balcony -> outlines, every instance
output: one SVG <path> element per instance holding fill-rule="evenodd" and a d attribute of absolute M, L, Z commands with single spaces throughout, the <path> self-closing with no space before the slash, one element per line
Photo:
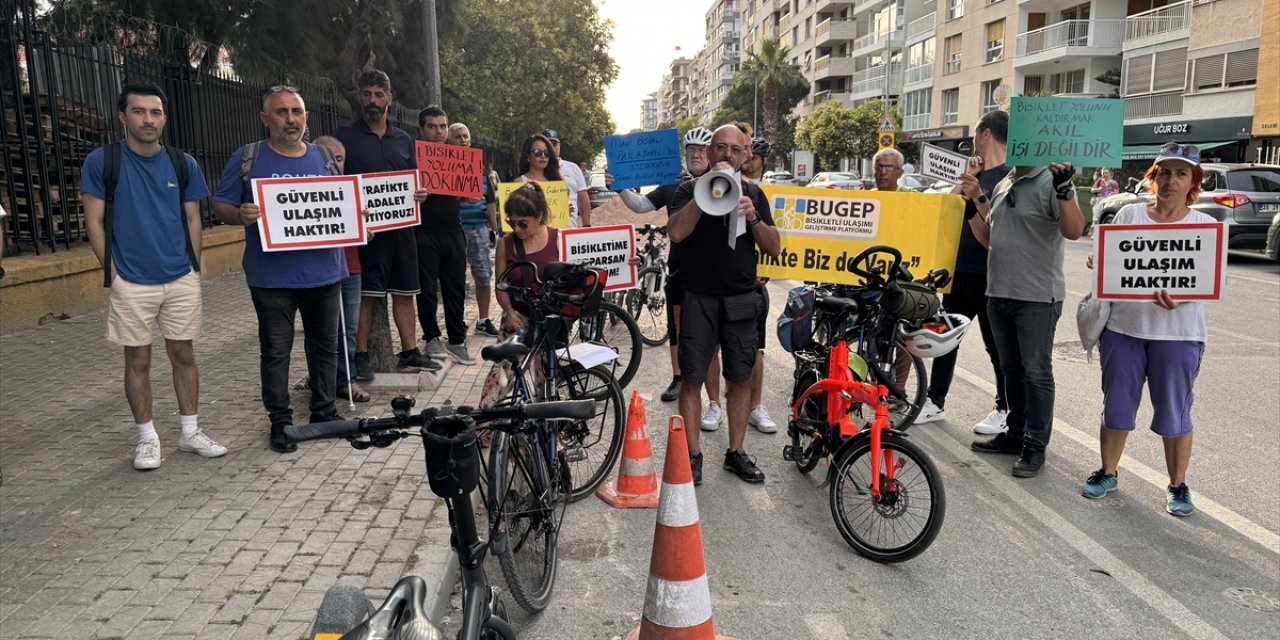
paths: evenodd
<path fill-rule="evenodd" d="M 857 100 L 875 97 L 884 93 L 886 79 L 885 64 L 853 73 L 850 93 L 853 100 Z M 888 81 L 888 94 L 893 95 L 900 93 L 902 85 L 902 66 L 900 62 L 890 65 Z"/>
<path fill-rule="evenodd" d="M 852 75 L 856 69 L 854 58 L 850 56 L 836 56 L 826 55 L 816 59 L 813 66 L 814 74 L 813 80 L 817 81 L 833 77 L 843 77 Z"/>
<path fill-rule="evenodd" d="M 1174 115 L 1181 115 L 1183 111 L 1183 94 L 1179 91 L 1177 92 L 1127 97 L 1124 98 L 1124 116 L 1126 120 L 1140 118 Z"/>
<path fill-rule="evenodd" d="M 1043 28 L 1021 34 L 1017 38 L 1015 66 L 1019 68 L 1049 62 L 1057 63 L 1069 58 L 1082 57 L 1116 56 L 1121 53 L 1126 21 L 1120 20 L 1095 19 L 1091 20 L 1065 20 Z"/>
<path fill-rule="evenodd" d="M 904 83 L 904 89 L 913 85 L 923 84 L 931 82 L 934 76 L 935 70 L 935 63 L 928 63 L 908 68 L 906 72 Z"/>
<path fill-rule="evenodd" d="M 923 114 L 908 115 L 903 117 L 903 131 L 909 131 L 918 130 L 930 128 L 932 115 L 931 113 L 921 113 Z"/>
<path fill-rule="evenodd" d="M 886 39 L 888 39 L 888 49 L 900 49 L 903 45 L 903 29 L 898 29 L 891 31 L 880 31 L 867 34 L 854 40 L 851 52 L 852 56 L 859 56 L 876 53 L 886 48 Z"/>
<path fill-rule="evenodd" d="M 889 0 L 858 0 L 854 6 L 854 11 L 853 15 L 860 15 L 870 10 L 886 3 Z"/>
<path fill-rule="evenodd" d="M 1162 42 L 1166 42 L 1188 37 L 1192 10 L 1190 0 L 1161 7 L 1133 15 L 1125 19 L 1125 29 L 1123 47 L 1127 50 Z"/>
<path fill-rule="evenodd" d="M 936 27 L 936 12 L 932 12 L 924 16 L 913 20 L 907 24 L 905 37 L 908 42 L 911 42 L 924 39 L 930 36 L 934 35 Z"/>
<path fill-rule="evenodd" d="M 857 22 L 854 20 L 834 18 L 830 18 L 819 23 L 815 29 L 816 45 L 821 46 L 832 42 L 851 41 L 857 39 Z"/>

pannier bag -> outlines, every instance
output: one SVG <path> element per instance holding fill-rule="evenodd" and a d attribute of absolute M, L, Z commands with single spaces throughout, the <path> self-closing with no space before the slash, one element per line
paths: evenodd
<path fill-rule="evenodd" d="M 936 315 L 940 306 L 940 301 L 936 292 L 927 286 L 918 283 L 906 281 L 895 281 L 886 285 L 882 299 L 883 308 L 899 319 L 911 322 L 919 322 Z"/>
<path fill-rule="evenodd" d="M 810 285 L 793 288 L 789 291 L 784 309 L 777 321 L 777 337 L 785 351 L 793 353 L 798 350 L 805 350 L 812 346 L 813 315 L 814 311 L 815 291 Z"/>
<path fill-rule="evenodd" d="M 562 301 L 556 306 L 548 305 L 543 312 L 569 318 L 592 317 L 598 314 L 602 301 L 607 274 L 604 270 L 574 263 L 549 262 L 544 269 L 543 276 L 545 285 L 558 294 L 575 297 L 573 301 Z"/>

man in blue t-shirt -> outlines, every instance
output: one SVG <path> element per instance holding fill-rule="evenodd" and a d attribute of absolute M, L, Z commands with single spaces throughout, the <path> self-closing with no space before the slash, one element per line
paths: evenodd
<path fill-rule="evenodd" d="M 214 213 L 225 223 L 244 226 L 246 242 L 242 263 L 259 323 L 260 371 L 263 403 L 270 417 L 270 449 L 280 453 L 294 452 L 298 447 L 284 435 L 284 428 L 294 422 L 289 393 L 290 356 L 293 346 L 295 317 L 301 315 L 309 377 L 311 422 L 342 419 L 335 411 L 340 293 L 340 282 L 349 276 L 342 248 L 326 248 L 271 252 L 264 252 L 257 225 L 261 210 L 254 202 L 251 181 L 256 178 L 322 176 L 331 174 L 319 147 L 302 142 L 307 126 L 307 114 L 302 97 L 293 87 L 274 87 L 264 98 L 260 119 L 269 133 L 245 179 L 240 179 L 245 147 L 234 152 L 223 170 L 213 202 Z"/>
<path fill-rule="evenodd" d="M 498 330 L 489 317 L 494 263 L 489 251 L 494 242 L 499 229 L 496 210 L 496 199 L 491 181 L 486 178 L 482 182 L 482 198 L 474 200 L 461 199 L 459 204 L 467 258 L 474 282 L 478 311 L 475 333 L 493 337 L 498 337 Z M 448 144 L 471 147 L 471 136 L 468 126 L 459 122 L 449 125 Z"/>
<path fill-rule="evenodd" d="M 133 466 L 141 471 L 159 468 L 162 458 L 153 419 L 150 373 L 153 327 L 159 325 L 171 364 L 182 430 L 178 448 L 207 457 L 220 457 L 227 451 L 198 428 L 197 417 L 199 382 L 192 341 L 200 332 L 202 305 L 198 266 L 202 228 L 199 201 L 210 194 L 200 169 L 191 156 L 182 154 L 187 176 L 184 202 L 177 167 L 160 140 L 167 119 L 165 95 L 152 83 L 126 83 L 118 99 L 119 118 L 125 129 L 125 142 L 119 146 L 119 167 L 113 193 L 110 225 L 106 221 L 107 190 L 103 175 L 108 148 L 98 148 L 87 156 L 82 171 L 81 191 L 91 248 L 111 276 L 107 327 L 109 340 L 124 347 L 126 395 L 139 435 Z"/>

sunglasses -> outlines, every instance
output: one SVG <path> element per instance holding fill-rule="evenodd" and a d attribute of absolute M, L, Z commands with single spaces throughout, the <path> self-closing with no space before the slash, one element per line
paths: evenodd
<path fill-rule="evenodd" d="M 272 94 L 285 91 L 297 94 L 299 91 L 298 87 L 286 84 L 272 85 L 268 90 L 268 94 Z"/>
<path fill-rule="evenodd" d="M 552 154 L 548 151 L 540 149 L 537 149 L 530 152 L 530 156 L 538 158 L 550 158 Z"/>
<path fill-rule="evenodd" d="M 1191 157 L 1191 156 L 1198 157 L 1199 153 L 1198 147 L 1194 145 L 1175 143 L 1171 142 L 1163 145 L 1160 150 L 1160 155 Z"/>
<path fill-rule="evenodd" d="M 518 222 L 509 217 L 505 219 L 509 226 L 514 229 L 526 230 L 530 228 L 534 223 L 527 221 L 522 221 Z"/>

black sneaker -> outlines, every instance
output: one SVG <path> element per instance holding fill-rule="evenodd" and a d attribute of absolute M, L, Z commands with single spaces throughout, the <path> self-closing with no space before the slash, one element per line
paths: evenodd
<path fill-rule="evenodd" d="M 270 429 L 269 444 L 270 449 L 278 453 L 290 453 L 297 451 L 297 445 L 293 442 L 285 435 L 284 430 L 286 426 L 290 426 L 290 423 L 280 423 L 278 424 L 272 424 Z"/>
<path fill-rule="evenodd" d="M 1009 454 L 1021 454 L 1023 450 L 1022 439 L 1019 437 L 1012 437 L 1006 432 L 995 435 L 992 439 L 983 441 L 974 441 L 971 445 L 971 450 L 982 453 Z"/>
<path fill-rule="evenodd" d="M 500 334 L 498 330 L 491 320 L 486 318 L 480 321 L 476 324 L 475 331 L 476 334 L 492 337 L 496 337 Z"/>
<path fill-rule="evenodd" d="M 1029 478 L 1037 476 L 1043 466 L 1045 459 L 1045 454 L 1044 450 L 1023 449 L 1019 458 L 1012 467 L 1012 474 L 1014 477 L 1025 478 Z"/>
<path fill-rule="evenodd" d="M 371 366 L 369 355 L 367 352 L 358 352 L 354 355 L 356 372 L 355 380 L 363 382 L 374 381 L 375 375 Z"/>
<path fill-rule="evenodd" d="M 398 353 L 398 360 L 397 369 L 399 372 L 408 373 L 424 371 L 437 371 L 443 367 L 440 363 L 423 355 L 418 348 Z"/>
<path fill-rule="evenodd" d="M 681 385 L 681 381 L 674 378 L 664 392 L 660 395 L 660 401 L 667 402 L 675 401 L 678 397 L 679 392 Z"/>
<path fill-rule="evenodd" d="M 701 486 L 702 480 L 703 454 L 700 452 L 690 454 L 690 464 L 692 475 L 694 486 Z"/>
<path fill-rule="evenodd" d="M 314 413 L 310 414 L 309 423 L 316 423 L 327 422 L 342 421 L 346 419 L 335 411 L 327 415 Z"/>
<path fill-rule="evenodd" d="M 731 471 L 745 481 L 749 483 L 762 483 L 764 480 L 764 475 L 755 464 L 753 459 L 742 450 L 734 451 L 726 451 L 724 469 Z"/>

